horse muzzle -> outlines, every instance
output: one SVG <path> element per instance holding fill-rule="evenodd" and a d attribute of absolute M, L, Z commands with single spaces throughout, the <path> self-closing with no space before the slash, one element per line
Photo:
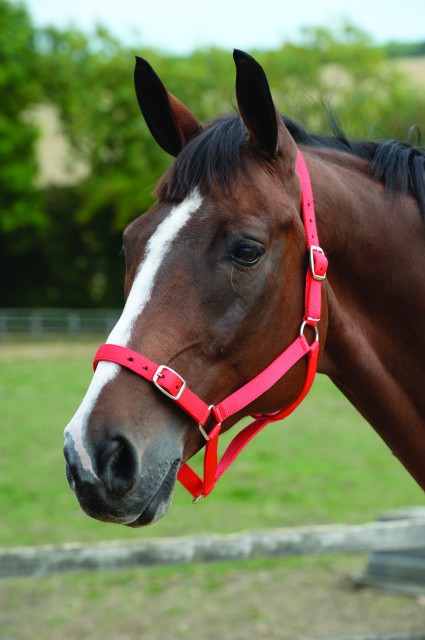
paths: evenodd
<path fill-rule="evenodd" d="M 64 452 L 66 463 L 66 475 L 70 486 L 84 512 L 94 518 L 102 521 L 136 527 L 153 523 L 165 515 L 171 503 L 177 474 L 181 464 L 181 451 L 161 450 L 161 456 L 157 454 L 158 447 L 141 453 L 129 438 L 122 435 L 102 441 L 91 453 L 91 469 L 84 465 L 71 437 L 67 434 L 65 442 Z"/>

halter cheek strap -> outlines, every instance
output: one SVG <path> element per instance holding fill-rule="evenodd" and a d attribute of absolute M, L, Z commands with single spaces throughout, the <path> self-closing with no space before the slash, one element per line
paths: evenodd
<path fill-rule="evenodd" d="M 186 463 L 181 466 L 177 478 L 196 500 L 209 494 L 219 478 L 257 433 L 271 422 L 284 419 L 301 403 L 310 389 L 316 373 L 319 350 L 319 337 L 317 327 L 321 314 L 321 285 L 326 276 L 328 262 L 318 240 L 311 183 L 303 155 L 298 151 L 297 171 L 300 179 L 302 191 L 302 210 L 309 261 L 306 277 L 304 314 L 299 334 L 290 346 L 257 376 L 216 405 L 208 405 L 187 387 L 185 380 L 175 371 L 165 365 L 158 365 L 139 353 L 118 345 L 104 344 L 100 346 L 95 356 L 93 365 L 95 370 L 99 361 L 111 361 L 128 369 L 154 384 L 159 390 L 194 419 L 206 441 L 203 478 L 199 477 Z M 268 415 L 254 415 L 254 421 L 237 434 L 227 448 L 219 462 L 217 456 L 218 439 L 222 422 L 243 409 L 267 391 L 287 373 L 305 355 L 308 359 L 307 373 L 303 388 L 297 399 L 284 410 Z M 310 345 L 304 335 L 306 325 L 315 328 L 315 339 Z M 207 433 L 205 427 L 211 416 L 216 425 Z"/>

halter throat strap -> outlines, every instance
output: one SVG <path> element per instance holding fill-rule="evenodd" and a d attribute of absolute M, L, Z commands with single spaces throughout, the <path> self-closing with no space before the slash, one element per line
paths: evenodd
<path fill-rule="evenodd" d="M 284 419 L 300 404 L 310 389 L 316 373 L 319 350 L 319 336 L 317 326 L 321 316 L 321 285 L 326 276 L 328 261 L 319 244 L 317 232 L 311 183 L 305 160 L 298 149 L 297 169 L 302 189 L 302 214 L 306 237 L 306 244 L 309 255 L 309 266 L 306 275 L 304 316 L 302 320 L 299 334 L 290 346 L 257 376 L 216 405 L 209 405 L 189 389 L 183 377 L 166 365 L 159 365 L 137 352 L 121 346 L 106 343 L 100 346 L 92 363 L 95 370 L 99 361 L 110 361 L 125 367 L 153 384 L 167 397 L 187 413 L 197 424 L 206 441 L 203 478 L 199 477 L 186 463 L 181 466 L 177 478 L 193 496 L 196 501 L 210 493 L 218 479 L 258 432 L 271 422 Z M 301 393 L 293 403 L 282 411 L 269 415 L 254 415 L 255 420 L 236 435 L 229 445 L 219 463 L 217 456 L 218 437 L 224 420 L 238 413 L 270 389 L 299 361 L 306 356 L 308 360 L 306 379 Z M 313 327 L 315 331 L 315 338 L 310 345 L 304 335 L 306 325 Z M 206 433 L 206 425 L 211 417 L 215 425 Z"/>

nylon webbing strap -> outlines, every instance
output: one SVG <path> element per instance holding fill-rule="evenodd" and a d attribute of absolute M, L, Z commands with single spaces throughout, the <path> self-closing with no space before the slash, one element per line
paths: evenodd
<path fill-rule="evenodd" d="M 206 423 L 211 413 L 209 406 L 187 387 L 183 379 L 170 368 L 164 366 L 160 366 L 138 353 L 125 347 L 112 344 L 102 344 L 96 353 L 93 364 L 95 370 L 99 361 L 107 361 L 116 363 L 130 370 L 149 381 L 154 382 L 156 373 L 158 375 L 155 385 L 202 426 Z"/>
<path fill-rule="evenodd" d="M 326 275 L 328 263 L 327 259 L 320 247 L 318 236 L 315 216 L 313 195 L 311 183 L 307 167 L 304 158 L 298 149 L 297 171 L 302 187 L 302 214 L 306 237 L 306 243 L 309 254 L 310 268 L 307 272 L 305 294 L 305 309 L 304 320 L 313 326 L 319 321 L 321 313 L 321 283 Z"/>
<path fill-rule="evenodd" d="M 250 441 L 265 427 L 272 422 L 286 418 L 299 406 L 311 388 L 315 377 L 319 352 L 319 344 L 316 340 L 311 346 L 308 355 L 308 369 L 303 389 L 297 399 L 285 409 L 275 414 L 258 416 L 255 420 L 237 434 L 226 449 L 219 463 L 217 461 L 217 450 L 219 430 L 210 432 L 210 440 L 205 444 L 204 465 L 204 480 L 200 478 L 189 465 L 184 464 L 179 471 L 177 478 L 195 499 L 207 496 L 212 490 L 218 480 L 239 455 Z M 218 424 L 214 429 L 222 425 Z"/>
<path fill-rule="evenodd" d="M 213 414 L 218 422 L 222 422 L 242 409 L 269 390 L 296 362 L 309 352 L 310 347 L 304 336 L 299 336 L 278 358 L 261 373 L 245 385 L 229 396 L 213 408 Z"/>

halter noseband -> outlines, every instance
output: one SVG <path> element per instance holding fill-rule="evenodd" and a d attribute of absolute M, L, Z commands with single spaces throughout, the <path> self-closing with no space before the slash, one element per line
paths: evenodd
<path fill-rule="evenodd" d="M 93 365 L 95 370 L 99 361 L 108 361 L 116 363 L 130 370 L 151 382 L 164 394 L 193 418 L 198 424 L 201 432 L 206 441 L 203 480 L 187 464 L 183 464 L 178 473 L 177 478 L 192 495 L 196 501 L 210 493 L 217 481 L 252 438 L 270 422 L 284 419 L 300 404 L 310 389 L 315 376 L 319 352 L 319 336 L 317 326 L 321 316 L 321 285 L 326 276 L 328 261 L 319 244 L 316 225 L 312 189 L 308 170 L 301 152 L 298 150 L 297 171 L 300 179 L 302 191 L 302 212 L 309 258 L 309 267 L 306 275 L 305 298 L 305 310 L 298 337 L 294 341 L 284 352 L 257 376 L 216 405 L 208 405 L 188 388 L 184 379 L 176 372 L 166 365 L 158 365 L 139 353 L 118 345 L 104 344 L 100 346 L 95 356 Z M 255 420 L 236 435 L 229 445 L 219 463 L 217 457 L 217 445 L 222 422 L 247 406 L 267 391 L 288 372 L 290 368 L 306 355 L 309 357 L 306 377 L 303 388 L 297 399 L 285 409 L 269 415 L 254 415 Z M 312 344 L 308 343 L 304 335 L 306 325 L 315 328 L 315 338 Z M 215 426 L 207 433 L 204 426 L 211 417 L 215 420 Z"/>

